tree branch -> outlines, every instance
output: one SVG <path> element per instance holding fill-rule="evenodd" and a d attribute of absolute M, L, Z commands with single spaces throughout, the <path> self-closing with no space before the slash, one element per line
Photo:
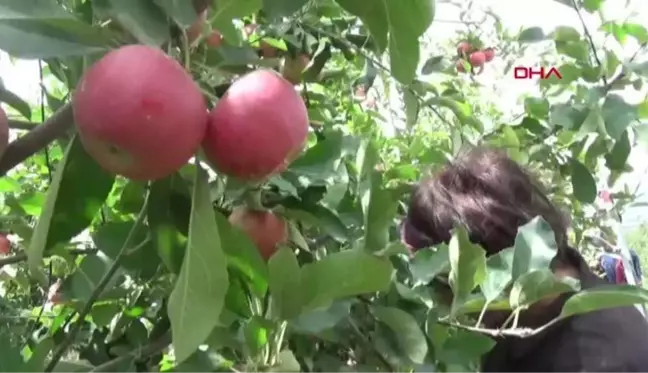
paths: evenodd
<path fill-rule="evenodd" d="M 2 266 L 18 263 L 27 260 L 27 254 L 24 252 L 23 252 L 4 258 L 0 258 L 0 268 L 4 267 Z M 96 249 L 73 249 L 67 251 L 68 254 L 75 255 L 89 255 L 96 254 L 98 250 Z M 47 257 L 51 256 L 57 253 L 51 252 L 46 254 Z"/>
<path fill-rule="evenodd" d="M 70 103 L 66 103 L 44 123 L 36 126 L 27 133 L 9 144 L 2 158 L 0 158 L 0 177 L 5 175 L 9 171 L 22 162 L 48 145 L 63 134 L 74 125 L 72 108 Z"/>

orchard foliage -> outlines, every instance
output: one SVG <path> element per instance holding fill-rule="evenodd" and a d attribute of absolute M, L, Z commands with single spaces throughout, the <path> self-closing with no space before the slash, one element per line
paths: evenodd
<path fill-rule="evenodd" d="M 512 158 L 536 171 L 550 188 L 551 196 L 573 217 L 572 243 L 578 247 L 585 229 L 600 225 L 600 215 L 592 211 L 598 190 L 595 175 L 607 167 L 610 187 L 629 169 L 629 150 L 644 138 L 640 121 L 648 116 L 648 100 L 637 105 L 626 102 L 617 91 L 629 86 L 641 87 L 646 81 L 646 64 L 620 58 L 612 48 L 595 43 L 588 29 L 567 24 L 547 33 L 535 26 L 513 33 L 504 29 L 494 14 L 485 16 L 495 26 L 490 33 L 471 23 L 455 38 L 433 47 L 424 34 L 435 21 L 435 1 L 267 0 L 170 1 L 166 0 L 3 0 L 0 6 L 0 49 L 17 58 L 40 60 L 43 103 L 25 102 L 8 87 L 0 86 L 0 99 L 9 116 L 8 126 L 23 135 L 11 142 L 0 159 L 0 230 L 10 235 L 11 245 L 0 235 L 0 370 L 5 371 L 393 371 L 477 370 L 480 356 L 493 347 L 492 335 L 522 337 L 539 332 L 518 328 L 513 321 L 498 331 L 479 328 L 474 317 L 487 308 L 521 310 L 543 297 L 577 288 L 577 283 L 556 281 L 547 268 L 556 250 L 548 224 L 538 217 L 519 229 L 516 245 L 488 259 L 460 228 L 449 243 L 410 254 L 399 241 L 397 225 L 413 183 L 472 143 L 505 147 Z M 90 156 L 77 136 L 70 100 L 84 73 L 109 51 L 134 42 L 159 47 L 188 71 L 211 109 L 238 78 L 256 69 L 275 69 L 296 86 L 307 107 L 310 126 L 307 146 L 265 183 L 246 183 L 214 171 L 202 152 L 170 176 L 150 182 L 129 180 L 106 171 Z M 458 66 L 505 62 L 503 74 L 509 74 L 516 59 L 534 42 L 550 47 L 543 60 L 558 66 L 563 78 L 538 81 L 539 94 L 524 97 L 520 108 L 495 108 L 480 96 L 479 76 L 457 72 Z M 584 291 L 567 302 L 559 318 L 597 309 L 648 301 L 648 293 L 631 286 L 611 291 Z M 646 46 L 648 33 L 642 25 L 607 20 L 600 29 L 622 43 L 631 38 Z M 245 232 L 269 219 L 279 228 L 274 255 L 257 250 L 260 239 Z M 270 208 L 274 217 L 243 224 L 229 216 L 238 207 Z M 603 1 L 562 2 L 566 12 L 596 13 Z M 441 302 L 436 279 L 446 279 L 455 294 L 451 305 Z M 628 190 L 614 195 L 619 212 L 631 204 L 635 195 Z M 258 145 L 260 154 L 277 139 L 267 136 Z M 247 150 L 228 144 L 232 154 L 218 150 L 220 158 Z M 456 51 L 462 41 L 480 49 Z M 184 123 L 168 123 L 180 136 Z"/>

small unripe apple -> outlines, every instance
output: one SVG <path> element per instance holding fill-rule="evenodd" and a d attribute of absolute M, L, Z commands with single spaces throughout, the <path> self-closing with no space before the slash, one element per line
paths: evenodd
<path fill-rule="evenodd" d="M 458 72 L 463 73 L 466 71 L 465 68 L 465 64 L 464 66 L 465 61 L 462 59 L 458 59 L 456 63 L 456 68 Z"/>
<path fill-rule="evenodd" d="M 186 33 L 189 44 L 193 43 L 202 33 L 204 27 L 207 21 L 207 11 L 203 11 L 203 12 L 199 14 L 198 19 L 187 29 Z"/>
<path fill-rule="evenodd" d="M 213 30 L 210 35 L 206 38 L 206 44 L 211 47 L 216 48 L 217 48 L 222 44 L 223 38 L 222 34 L 218 31 L 217 30 Z"/>
<path fill-rule="evenodd" d="M 461 56 L 463 56 L 469 53 L 472 48 L 471 44 L 470 43 L 466 41 L 461 41 L 457 46 L 457 53 Z"/>
<path fill-rule="evenodd" d="M 10 253 L 11 248 L 11 244 L 7 237 L 4 234 L 0 233 L 0 254 L 1 254 L 5 255 Z"/>
<path fill-rule="evenodd" d="M 262 40 L 259 45 L 259 48 L 261 52 L 261 56 L 265 58 L 273 58 L 277 57 L 278 53 L 278 49 L 273 46 L 267 42 Z"/>
<path fill-rule="evenodd" d="M 495 50 L 492 48 L 488 48 L 483 51 L 485 56 L 485 61 L 488 62 L 492 61 L 494 59 L 495 55 Z"/>

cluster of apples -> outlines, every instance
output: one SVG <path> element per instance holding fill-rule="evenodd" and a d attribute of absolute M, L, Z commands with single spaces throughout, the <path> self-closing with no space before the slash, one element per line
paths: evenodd
<path fill-rule="evenodd" d="M 458 72 L 462 73 L 466 72 L 466 65 L 470 66 L 472 75 L 479 75 L 483 70 L 485 63 L 492 61 L 495 56 L 495 49 L 491 47 L 481 49 L 474 46 L 470 43 L 466 41 L 461 41 L 457 47 L 457 52 L 458 58 L 456 62 L 456 68 Z"/>

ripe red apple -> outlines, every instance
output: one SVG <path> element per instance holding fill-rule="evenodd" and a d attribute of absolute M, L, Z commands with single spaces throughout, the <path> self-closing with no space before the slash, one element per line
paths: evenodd
<path fill-rule="evenodd" d="M 466 71 L 465 68 L 464 62 L 466 62 L 462 59 L 460 59 L 456 61 L 456 68 L 458 72 L 463 73 Z"/>
<path fill-rule="evenodd" d="M 483 51 L 484 53 L 486 62 L 489 62 L 493 60 L 495 56 L 495 52 L 494 48 L 487 48 Z"/>
<path fill-rule="evenodd" d="M 310 57 L 306 54 L 300 54 L 294 58 L 290 57 L 286 57 L 282 66 L 281 71 L 282 76 L 287 80 L 294 84 L 299 84 L 302 80 L 302 73 L 306 67 L 310 62 Z"/>
<path fill-rule="evenodd" d="M 222 34 L 219 31 L 216 30 L 212 31 L 208 38 L 207 36 L 206 43 L 207 45 L 214 48 L 218 48 L 222 43 L 223 38 Z"/>
<path fill-rule="evenodd" d="M 142 45 L 129 45 L 110 52 L 86 71 L 74 94 L 72 102 L 75 120 L 80 138 L 87 152 L 106 170 L 134 180 L 152 180 L 166 177 L 180 168 L 193 156 L 203 139 L 207 124 L 207 110 L 204 98 L 198 86 L 179 64 L 158 48 Z"/>
<path fill-rule="evenodd" d="M 470 43 L 466 41 L 461 41 L 457 46 L 457 52 L 459 56 L 464 56 L 469 53 L 472 48 L 471 44 Z"/>
<path fill-rule="evenodd" d="M 272 58 L 277 57 L 278 53 L 278 49 L 274 47 L 267 42 L 262 40 L 260 43 L 259 48 L 261 52 L 262 57 L 268 58 Z"/>
<path fill-rule="evenodd" d="M 476 51 L 476 52 L 471 53 L 469 57 L 470 64 L 474 67 L 479 67 L 483 66 L 486 60 L 486 57 L 484 52 L 480 51 Z"/>
<path fill-rule="evenodd" d="M 309 123 L 307 110 L 304 102 L 291 83 L 284 79 L 273 70 L 262 69 L 251 72 L 234 82 L 210 112 L 207 133 L 202 145 L 208 159 L 223 173 L 245 181 L 261 181 L 285 169 L 304 147 L 308 133 Z"/>
<path fill-rule="evenodd" d="M 1 159 L 8 145 L 9 135 L 9 129 L 8 118 L 4 110 L 0 106 L 0 159 Z"/>
<path fill-rule="evenodd" d="M 6 238 L 5 234 L 0 233 L 0 254 L 1 254 L 5 255 L 10 253 L 11 248 L 11 244 L 7 237 Z"/>
<path fill-rule="evenodd" d="M 277 245 L 286 243 L 288 239 L 288 234 L 287 225 L 283 218 L 279 217 L 270 211 L 260 211 L 248 209 L 247 207 L 237 207 L 231 214 L 228 219 L 232 225 L 241 229 L 248 235 L 256 246 L 263 258 L 267 261 L 278 249 Z"/>

